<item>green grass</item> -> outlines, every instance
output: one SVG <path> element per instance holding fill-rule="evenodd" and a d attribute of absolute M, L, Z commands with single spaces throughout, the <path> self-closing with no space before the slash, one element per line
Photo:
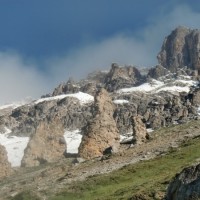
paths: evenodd
<path fill-rule="evenodd" d="M 143 161 L 133 165 L 129 165 L 124 167 L 109 174 L 101 175 L 97 175 L 92 177 L 88 177 L 85 181 L 81 182 L 77 182 L 67 187 L 62 193 L 58 194 L 50 200 L 79 200 L 77 199 L 86 200 L 92 200 L 94 199 L 103 200 L 130 199 L 135 200 L 162 199 L 170 180 L 174 177 L 176 173 L 180 172 L 183 168 L 194 163 L 198 159 L 200 158 L 200 153 L 198 153 L 200 148 L 200 139 L 196 138 L 189 141 L 184 142 L 179 149 L 172 149 L 167 155 L 158 157 L 152 160 L 147 161 Z"/>

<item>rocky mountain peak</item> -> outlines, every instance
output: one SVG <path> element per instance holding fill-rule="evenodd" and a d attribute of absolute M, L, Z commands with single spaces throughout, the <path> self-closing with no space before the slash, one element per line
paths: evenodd
<path fill-rule="evenodd" d="M 166 37 L 164 41 L 160 52 L 157 57 L 160 64 L 171 71 L 172 72 L 176 72 L 178 67 L 179 68 L 184 68 L 182 67 L 187 66 L 190 68 L 194 70 L 200 70 L 200 30 L 194 29 L 194 30 L 181 26 L 180 26 L 173 30 L 172 33 L 168 36 Z"/>

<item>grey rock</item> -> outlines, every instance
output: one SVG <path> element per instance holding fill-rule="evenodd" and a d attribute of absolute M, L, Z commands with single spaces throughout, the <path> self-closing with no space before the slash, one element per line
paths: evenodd
<path fill-rule="evenodd" d="M 136 67 L 130 66 L 120 67 L 118 64 L 114 63 L 113 63 L 110 71 L 107 75 L 105 79 L 105 88 L 110 92 L 123 88 L 132 87 L 141 84 L 143 81 L 144 83 L 144 78 L 140 73 L 140 72 Z"/>
<path fill-rule="evenodd" d="M 4 177 L 9 176 L 12 172 L 11 165 L 8 161 L 7 154 L 6 150 L 4 146 L 0 145 L 0 170 L 1 168 L 0 173 L 0 179 Z"/>
<path fill-rule="evenodd" d="M 147 75 L 147 77 L 150 77 L 156 79 L 161 78 L 159 77 L 164 76 L 170 73 L 169 72 L 167 69 L 160 65 L 158 65 L 150 69 Z"/>
<path fill-rule="evenodd" d="M 200 197 L 200 164 L 196 165 L 183 169 L 181 173 L 177 174 L 169 185 L 167 191 L 166 198 L 164 199 L 169 200 L 188 200 L 199 199 Z"/>
<path fill-rule="evenodd" d="M 133 140 L 135 144 L 140 144 L 146 141 L 147 138 L 148 140 L 148 135 L 145 124 L 142 121 L 142 117 L 138 115 L 133 117 L 132 117 L 133 133 Z"/>
<path fill-rule="evenodd" d="M 186 66 L 194 70 L 200 70 L 200 59 L 199 61 L 200 53 L 200 31 L 196 29 L 192 30 L 181 26 L 177 28 L 167 37 L 165 39 L 160 52 L 158 55 L 158 60 L 161 65 L 168 69 L 172 72 L 176 72 L 178 68 L 182 68 Z"/>

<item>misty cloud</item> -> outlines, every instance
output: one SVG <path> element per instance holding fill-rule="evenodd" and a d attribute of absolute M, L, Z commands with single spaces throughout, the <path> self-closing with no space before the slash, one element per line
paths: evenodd
<path fill-rule="evenodd" d="M 0 53 L 0 89 L 1 93 L 0 104 L 9 103 L 15 101 L 19 101 L 25 98 L 26 97 L 38 97 L 47 89 L 48 83 L 48 79 L 46 78 L 38 71 L 36 69 L 32 64 L 26 63 L 25 62 L 21 57 L 15 53 Z"/>

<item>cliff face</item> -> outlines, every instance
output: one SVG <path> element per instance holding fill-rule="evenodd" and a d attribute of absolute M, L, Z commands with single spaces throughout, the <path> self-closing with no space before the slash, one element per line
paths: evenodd
<path fill-rule="evenodd" d="M 111 99 L 105 89 L 102 89 L 96 94 L 95 99 L 94 108 L 95 112 L 95 116 L 93 120 L 83 129 L 83 138 L 79 148 L 79 153 L 80 157 L 87 159 L 93 158 L 95 157 L 102 156 L 105 149 L 111 147 L 115 151 L 117 151 L 119 144 L 120 137 L 119 136 L 119 132 L 117 128 L 116 124 L 113 118 L 114 106 Z"/>
<path fill-rule="evenodd" d="M 196 70 L 200 70 L 200 31 L 195 29 L 196 30 L 192 30 L 185 27 L 178 27 L 167 37 L 166 37 L 164 41 L 160 52 L 158 55 L 158 60 L 161 65 L 173 72 L 175 72 L 179 67 L 182 68 L 185 66 L 187 66 L 192 69 Z"/>

